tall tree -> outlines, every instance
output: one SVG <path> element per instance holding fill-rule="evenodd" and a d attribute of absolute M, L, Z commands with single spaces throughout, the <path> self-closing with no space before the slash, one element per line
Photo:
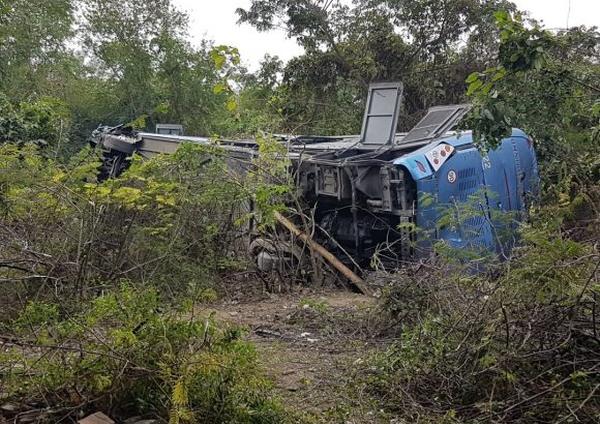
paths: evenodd
<path fill-rule="evenodd" d="M 7 92 L 14 99 L 34 93 L 39 90 L 39 86 L 50 76 L 53 65 L 60 61 L 67 49 L 65 42 L 72 34 L 73 13 L 74 9 L 72 0 L 0 0 L 0 90 Z"/>
<path fill-rule="evenodd" d="M 185 15 L 174 8 L 169 0 L 86 0 L 83 5 L 83 13 L 85 23 L 82 29 L 84 45 L 92 55 L 92 59 L 98 59 L 98 66 L 109 77 L 116 81 L 122 102 L 122 110 L 125 116 L 133 117 L 151 113 L 156 104 L 156 96 L 151 84 L 163 50 L 168 39 L 180 37 L 185 32 L 187 19 Z"/>
<path fill-rule="evenodd" d="M 554 33 L 535 26 L 528 26 L 518 17 L 500 11 L 495 15 L 501 30 L 497 64 L 483 71 L 470 74 L 468 92 L 474 105 L 469 124 L 477 140 L 487 147 L 495 146 L 500 139 L 510 133 L 512 127 L 520 127 L 533 137 L 543 179 L 544 204 L 556 205 L 555 217 L 579 220 L 580 232 L 587 226 L 597 232 L 600 209 L 600 193 L 598 186 L 600 175 L 600 34 L 596 28 L 589 29 L 580 27 Z"/>
<path fill-rule="evenodd" d="M 399 126 L 406 129 L 422 116 L 425 109 L 436 103 L 460 102 L 464 93 L 464 79 L 473 70 L 484 68 L 495 55 L 497 30 L 493 24 L 493 11 L 502 8 L 514 10 L 514 5 L 506 0 L 357 0 L 351 8 L 346 2 L 331 0 L 253 0 L 249 8 L 238 10 L 239 21 L 253 25 L 260 30 L 282 27 L 304 47 L 306 53 L 290 62 L 285 71 L 284 81 L 289 88 L 286 102 L 289 106 L 290 128 L 305 124 L 307 130 L 331 130 L 335 127 L 342 132 L 358 130 L 360 110 L 367 82 L 377 80 L 404 80 L 406 104 Z M 338 115 L 343 122 L 326 112 L 331 109 L 342 109 L 346 112 Z M 348 104 L 353 104 L 353 111 L 346 110 Z"/>

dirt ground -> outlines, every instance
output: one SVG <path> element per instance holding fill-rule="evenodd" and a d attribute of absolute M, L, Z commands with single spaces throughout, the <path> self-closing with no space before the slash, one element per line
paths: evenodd
<path fill-rule="evenodd" d="M 218 319 L 243 326 L 248 329 L 247 338 L 257 346 L 264 369 L 274 382 L 277 391 L 285 404 L 299 411 L 313 414 L 326 422 L 362 423 L 378 421 L 368 401 L 362 402 L 354 387 L 350 386 L 352 373 L 365 364 L 368 356 L 385 347 L 387 343 L 376 336 L 373 331 L 379 318 L 375 310 L 376 299 L 344 290 L 323 290 L 288 294 L 265 294 L 241 301 L 227 301 L 211 306 L 212 310 Z"/>

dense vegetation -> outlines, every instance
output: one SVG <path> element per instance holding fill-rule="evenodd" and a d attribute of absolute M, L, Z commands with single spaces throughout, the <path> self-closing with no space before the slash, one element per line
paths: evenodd
<path fill-rule="evenodd" d="M 392 275 L 380 307 L 388 322 L 382 332 L 396 340 L 353 373 L 356 397 L 348 400 L 349 406 L 368 396 L 386 420 L 435 422 L 593 422 L 600 417 L 600 345 L 598 317 L 600 216 L 600 33 L 593 27 L 550 32 L 523 18 L 508 0 L 357 0 L 353 3 L 324 0 L 253 0 L 248 10 L 238 10 L 238 19 L 261 30 L 282 26 L 306 51 L 286 64 L 267 55 L 256 73 L 242 67 L 237 49 L 206 41 L 194 47 L 188 40 L 187 16 L 166 0 L 0 0 L 0 309 L 0 403 L 9 405 L 1 411 L 53 422 L 75 419 L 98 408 L 122 418 L 140 414 L 174 422 L 279 422 L 329 418 L 299 416 L 272 397 L 270 383 L 263 376 L 256 353 L 239 328 L 229 326 L 202 312 L 204 305 L 227 293 L 227 281 L 247 265 L 238 245 L 248 219 L 262 219 L 269 226 L 273 199 L 286 192 L 286 186 L 267 184 L 260 172 L 241 182 L 229 173 L 218 148 L 182 148 L 173 156 L 135 162 L 121 178 L 97 183 L 98 155 L 85 146 L 88 135 L 99 124 L 127 123 L 149 129 L 159 122 L 181 122 L 190 134 L 236 137 L 278 132 L 337 134 L 358 132 L 367 83 L 377 80 L 403 80 L 406 89 L 399 129 L 410 128 L 431 105 L 469 101 L 475 106 L 463 126 L 472 128 L 483 149 L 492 147 L 514 125 L 534 136 L 542 175 L 542 199 L 521 231 L 523 243 L 506 262 L 489 264 L 490 273 L 476 276 L 461 272 L 444 249 L 435 261 Z M 271 147 L 264 137 L 266 168 L 281 172 Z M 244 204 L 253 195 L 264 214 L 250 217 Z"/>

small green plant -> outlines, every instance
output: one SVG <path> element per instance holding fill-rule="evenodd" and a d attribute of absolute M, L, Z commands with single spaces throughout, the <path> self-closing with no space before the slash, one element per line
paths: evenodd
<path fill-rule="evenodd" d="M 266 229 L 275 223 L 274 213 L 283 211 L 287 209 L 286 203 L 293 193 L 293 187 L 289 170 L 290 164 L 285 146 L 272 138 L 264 135 L 258 135 L 256 139 L 258 146 L 258 157 L 253 161 L 252 167 L 245 180 L 247 192 L 253 197 L 256 208 L 252 216 L 257 220 L 260 229 Z"/>
<path fill-rule="evenodd" d="M 300 300 L 299 304 L 301 308 L 310 308 L 322 314 L 326 313 L 330 307 L 326 300 L 310 299 L 306 298 Z"/>

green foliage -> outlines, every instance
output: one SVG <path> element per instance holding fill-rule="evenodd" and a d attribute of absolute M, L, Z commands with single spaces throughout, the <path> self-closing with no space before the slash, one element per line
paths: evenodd
<path fill-rule="evenodd" d="M 118 125 L 146 116 L 146 121 L 138 123 L 146 130 L 161 122 L 181 123 L 189 133 L 203 135 L 240 133 L 244 125 L 231 122 L 238 96 L 213 92 L 213 87 L 224 79 L 224 68 L 213 60 L 211 42 L 205 41 L 195 48 L 186 40 L 187 16 L 173 7 L 170 0 L 85 1 L 71 0 L 24 2 L 20 0 L 8 0 L 2 3 L 3 14 L 0 18 L 0 91 L 12 104 L 45 102 L 51 98 L 62 103 L 53 105 L 62 118 L 60 156 L 72 155 L 83 146 L 91 131 L 100 124 Z M 237 58 L 229 64 L 231 81 L 237 80 L 243 71 Z M 80 20 L 74 25 L 73 12 L 77 8 L 81 13 Z M 230 56 L 236 49 L 230 48 L 226 54 Z"/>
<path fill-rule="evenodd" d="M 35 142 L 39 144 L 49 144 L 56 148 L 68 130 L 70 114 L 64 103 L 57 99 L 51 98 L 44 98 L 32 103 L 22 103 L 17 105 L 13 104 L 0 92 L 0 143 L 12 142 L 19 143 Z"/>
<path fill-rule="evenodd" d="M 213 89 L 214 95 L 227 94 L 227 99 L 225 104 L 226 110 L 232 113 L 238 110 L 238 102 L 237 97 L 229 82 L 232 73 L 240 63 L 240 57 L 237 48 L 221 45 L 213 48 L 210 52 L 211 59 L 213 60 L 215 67 L 221 74 L 221 81 L 216 84 Z"/>
<path fill-rule="evenodd" d="M 569 419 L 571 409 L 581 421 L 592 421 L 600 406 L 593 398 L 582 404 L 581 400 L 594 393 L 598 342 L 594 335 L 596 325 L 593 311 L 589 306 L 598 292 L 594 284 L 599 254 L 591 246 L 556 235 L 556 227 L 540 224 L 523 230 L 524 244 L 508 263 L 498 265 L 495 279 L 483 275 L 468 276 L 440 263 L 418 273 L 403 273 L 386 292 L 384 306 L 400 332 L 398 340 L 385 352 L 371 359 L 376 371 L 365 377 L 364 383 L 389 411 L 409 420 L 419 416 L 437 423 L 452 413 L 453 422 L 484 422 L 488 421 L 517 422 L 557 421 Z"/>
<path fill-rule="evenodd" d="M 135 157 L 130 168 L 119 178 L 97 183 L 98 157 L 87 148 L 65 165 L 43 155 L 44 150 L 35 144 L 0 144 L 0 213 L 1 217 L 0 268 L 2 272 L 1 302 L 4 313 L 0 325 L 3 342 L 9 341 L 2 353 L 3 390 L 0 401 L 41 402 L 53 408 L 42 419 L 52 423 L 56 417 L 52 411 L 67 411 L 73 416 L 99 409 L 112 411 L 118 418 L 141 414 L 169 419 L 172 423 L 211 422 L 285 422 L 287 414 L 271 396 L 270 384 L 262 377 L 254 348 L 242 339 L 240 330 L 220 325 L 200 311 L 199 304 L 216 300 L 217 292 L 213 287 L 220 274 L 244 262 L 235 245 L 238 228 L 234 223 L 247 197 L 245 189 L 229 171 L 218 146 L 183 145 L 175 154 L 144 161 Z"/>
<path fill-rule="evenodd" d="M 270 137 L 260 136 L 256 139 L 259 147 L 258 156 L 254 162 L 252 168 L 246 177 L 245 185 L 247 190 L 253 197 L 257 216 L 254 216 L 262 229 L 275 224 L 274 213 L 288 209 L 286 203 L 293 191 L 293 185 L 289 171 L 290 163 L 286 153 L 286 147 Z"/>
<path fill-rule="evenodd" d="M 195 317 L 183 312 L 160 312 L 160 297 L 154 289 L 135 290 L 132 285 L 124 283 L 119 290 L 96 298 L 78 312 L 58 317 L 58 304 L 30 303 L 16 320 L 18 343 L 3 351 L 4 369 L 12 370 L 4 375 L 2 399 L 25 398 L 30 401 L 43 399 L 55 406 L 69 408 L 74 416 L 78 411 L 113 410 L 118 414 L 141 414 L 169 418 L 171 423 L 212 422 L 251 423 L 271 423 L 285 421 L 284 411 L 270 395 L 270 383 L 262 377 L 254 348 L 240 339 L 240 331 L 220 325 L 211 318 Z M 24 344 L 34 342 L 28 337 L 46 335 L 40 348 L 33 351 Z M 54 420 L 47 416 L 48 423 Z"/>
<path fill-rule="evenodd" d="M 155 0 L 149 1 L 129 0 L 127 1 L 90 1 L 85 8 L 85 19 L 84 44 L 100 62 L 100 69 L 96 71 L 97 77 L 111 80 L 112 86 L 105 88 L 112 94 L 114 109 L 104 123 L 123 123 L 145 115 L 148 119 L 142 123 L 144 128 L 152 128 L 155 123 L 164 122 L 181 123 L 189 133 L 210 135 L 221 130 L 218 121 L 225 112 L 219 109 L 227 97 L 220 93 L 213 93 L 213 87 L 220 80 L 223 63 L 215 61 L 215 51 L 221 51 L 204 41 L 199 48 L 193 48 L 184 38 L 187 28 L 187 16 L 173 6 L 169 0 Z"/>
<path fill-rule="evenodd" d="M 410 128 L 421 118 L 425 109 L 435 104 L 463 102 L 465 77 L 492 58 L 497 48 L 496 35 L 492 13 L 501 8 L 513 10 L 515 5 L 505 1 L 454 0 L 450 1 L 381 1 L 363 0 L 355 2 L 301 1 L 255 0 L 247 8 L 237 10 L 241 22 L 248 22 L 260 30 L 283 28 L 303 46 L 306 53 L 290 61 L 282 71 L 282 83 L 275 91 L 280 101 L 286 131 L 307 133 L 347 134 L 359 132 L 367 82 L 381 80 L 402 80 L 405 88 L 405 103 L 399 120 L 402 131 Z"/>
<path fill-rule="evenodd" d="M 503 10 L 495 14 L 496 22 L 500 32 L 500 44 L 497 59 L 498 65 L 481 72 L 472 73 L 466 80 L 468 87 L 467 93 L 474 101 L 475 107 L 471 115 L 471 122 L 476 140 L 487 143 L 486 147 L 495 146 L 503 136 L 509 133 L 511 126 L 520 126 L 542 143 L 555 144 L 569 142 L 574 132 L 587 133 L 595 123 L 593 119 L 593 108 L 600 94 L 600 87 L 593 86 L 600 70 L 593 60 L 597 55 L 598 35 L 596 31 L 577 28 L 554 35 L 536 25 L 531 28 L 526 27 L 518 15 L 513 17 Z M 582 118 L 588 114 L 588 119 Z"/>
<path fill-rule="evenodd" d="M 120 178 L 96 183 L 98 160 L 93 152 L 85 150 L 65 166 L 42 156 L 38 147 L 30 145 L 20 148 L 10 143 L 0 147 L 0 210 L 5 228 L 9 230 L 0 246 L 0 255 L 9 265 L 16 261 L 6 276 L 15 289 L 21 281 L 53 282 L 64 296 L 86 297 L 95 293 L 98 282 L 104 287 L 110 287 L 123 277 L 142 282 L 152 275 L 152 281 L 168 297 L 187 295 L 202 300 L 220 272 L 242 263 L 243 259 L 237 259 L 232 246 L 238 228 L 233 224 L 246 193 L 235 179 L 229 178 L 218 148 L 189 145 L 182 146 L 175 155 L 155 158 L 149 161 L 134 160 L 132 167 Z M 17 266 L 20 260 L 33 261 L 31 266 Z M 48 258 L 42 262 L 35 260 L 37 254 Z M 28 249 L 23 250 L 21 243 L 27 243 Z"/>
<path fill-rule="evenodd" d="M 497 12 L 495 16 L 500 33 L 500 43 L 496 65 L 482 72 L 473 73 L 467 78 L 468 90 L 474 105 L 466 125 L 472 127 L 475 140 L 485 148 L 493 147 L 515 127 L 523 128 L 536 142 L 536 150 L 542 173 L 543 204 L 552 204 L 553 213 L 572 223 L 574 219 L 595 221 L 600 209 L 597 185 L 599 172 L 598 104 L 600 100 L 600 68 L 598 64 L 600 37 L 596 29 L 574 28 L 554 34 L 535 25 L 527 26 L 518 15 L 512 16 L 505 12 Z"/>
<path fill-rule="evenodd" d="M 10 93 L 11 100 L 22 101 L 26 99 L 21 96 L 24 91 L 28 93 L 35 92 L 40 86 L 45 84 L 44 79 L 52 75 L 51 70 L 59 60 L 65 48 L 64 43 L 72 35 L 73 11 L 73 2 L 69 0 L 57 0 L 50 2 L 43 0 L 3 0 L 0 4 L 0 92 Z"/>
<path fill-rule="evenodd" d="M 500 45 L 498 58 L 508 72 L 514 72 L 530 70 L 531 69 L 540 70 L 548 63 L 548 50 L 553 47 L 555 40 L 550 33 L 539 28 L 535 27 L 530 30 L 525 30 L 520 20 L 513 20 L 507 11 L 502 10 L 495 13 L 494 15 L 500 31 Z"/>

